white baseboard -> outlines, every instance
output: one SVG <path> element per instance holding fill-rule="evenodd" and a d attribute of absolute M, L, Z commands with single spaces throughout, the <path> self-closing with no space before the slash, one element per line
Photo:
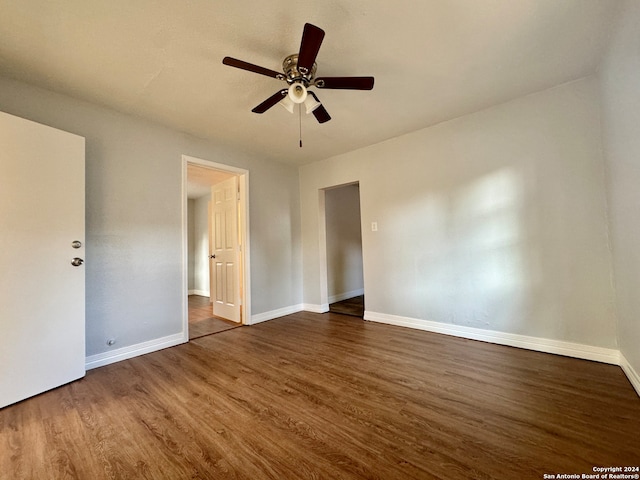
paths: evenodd
<path fill-rule="evenodd" d="M 640 376 L 630 364 L 621 352 L 620 357 L 620 366 L 623 370 L 633 387 L 640 397 Z"/>
<path fill-rule="evenodd" d="M 209 291 L 199 290 L 188 290 L 188 295 L 196 295 L 201 296 L 208 297 L 210 296 L 210 292 Z"/>
<path fill-rule="evenodd" d="M 329 311 L 329 304 L 308 304 L 306 303 L 302 305 L 304 311 L 306 311 L 314 313 L 325 313 Z"/>
<path fill-rule="evenodd" d="M 172 335 L 129 346 L 106 352 L 86 357 L 85 362 L 85 368 L 88 370 L 131 358 L 181 344 L 189 341 L 182 332 L 178 334 Z"/>
<path fill-rule="evenodd" d="M 406 327 L 487 342 L 577 358 L 596 361 L 616 365 L 620 365 L 620 351 L 613 349 L 586 345 L 569 342 L 515 334 L 450 324 L 372 312 L 365 312 L 364 319 L 371 321 Z"/>
<path fill-rule="evenodd" d="M 251 325 L 270 320 L 302 311 L 303 307 L 302 303 L 297 305 L 291 306 L 257 314 L 251 316 L 251 321 L 249 324 Z"/>
<path fill-rule="evenodd" d="M 328 302 L 330 304 L 338 302 L 359 296 L 364 295 L 364 288 L 355 290 L 349 292 L 333 295 L 329 297 Z"/>

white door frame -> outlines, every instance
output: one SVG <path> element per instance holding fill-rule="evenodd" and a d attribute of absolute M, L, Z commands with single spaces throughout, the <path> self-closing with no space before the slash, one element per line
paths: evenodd
<path fill-rule="evenodd" d="M 186 155 L 182 155 L 182 285 L 183 311 L 182 330 L 184 342 L 188 342 L 188 220 L 187 207 L 188 203 L 187 192 L 187 164 L 223 171 L 237 175 L 239 181 L 240 199 L 239 208 L 241 212 L 240 239 L 242 247 L 241 255 L 242 259 L 242 303 L 241 312 L 243 325 L 251 325 L 250 258 L 249 200 L 249 171 L 247 170 Z"/>

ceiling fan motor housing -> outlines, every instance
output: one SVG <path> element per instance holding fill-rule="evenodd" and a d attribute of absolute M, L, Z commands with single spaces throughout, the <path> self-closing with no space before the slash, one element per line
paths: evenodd
<path fill-rule="evenodd" d="M 313 82 L 317 67 L 317 64 L 314 62 L 311 68 L 308 72 L 304 72 L 303 68 L 298 69 L 298 54 L 292 54 L 285 58 L 282 65 L 286 78 L 287 83 L 291 85 L 295 83 L 303 83 L 306 88 Z"/>

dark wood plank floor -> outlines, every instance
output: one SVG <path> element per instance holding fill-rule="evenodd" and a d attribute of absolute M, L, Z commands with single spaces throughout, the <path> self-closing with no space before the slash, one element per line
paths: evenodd
<path fill-rule="evenodd" d="M 221 332 L 241 326 L 240 324 L 223 319 L 212 315 L 212 308 L 209 297 L 194 295 L 189 295 L 188 300 L 189 336 L 189 340 L 212 334 Z"/>
<path fill-rule="evenodd" d="M 330 304 L 329 308 L 330 312 L 359 317 L 360 318 L 364 317 L 365 310 L 364 295 L 361 295 L 338 302 Z"/>
<path fill-rule="evenodd" d="M 0 410 L 0 479 L 229 479 L 542 479 L 545 473 L 591 474 L 593 466 L 619 466 L 640 464 L 640 400 L 619 367 L 540 353 L 352 319 L 341 315 L 301 313 L 204 337 L 189 343 L 89 371 L 84 379 Z"/>

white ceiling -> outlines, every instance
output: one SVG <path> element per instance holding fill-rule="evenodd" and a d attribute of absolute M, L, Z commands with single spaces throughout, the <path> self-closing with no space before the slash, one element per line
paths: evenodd
<path fill-rule="evenodd" d="M 187 197 L 190 199 L 194 199 L 211 195 L 211 187 L 216 184 L 221 182 L 233 176 L 233 174 L 209 168 L 197 166 L 192 164 L 187 164 Z"/>
<path fill-rule="evenodd" d="M 0 0 L 0 74 L 156 121 L 179 130 L 277 160 L 300 165 L 346 152 L 593 73 L 605 51 L 610 25 L 620 2 L 616 0 L 295 0 L 233 0 Z M 222 58 L 227 55 L 279 71 L 284 57 L 298 51 L 305 21 L 321 27 L 327 33 L 317 58 L 319 76 L 373 75 L 376 83 L 372 91 L 323 90 L 317 93 L 333 120 L 320 126 L 311 115 L 302 117 L 303 149 L 298 148 L 299 119 L 277 105 L 261 116 L 249 110 L 286 85 L 278 80 L 222 65 Z"/>

